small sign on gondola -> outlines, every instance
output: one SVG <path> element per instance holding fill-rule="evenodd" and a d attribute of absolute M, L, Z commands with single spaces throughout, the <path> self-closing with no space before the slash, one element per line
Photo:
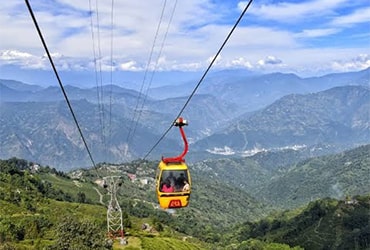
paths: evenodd
<path fill-rule="evenodd" d="M 182 205 L 181 200 L 171 200 L 169 204 L 169 208 L 178 208 L 182 207 Z"/>

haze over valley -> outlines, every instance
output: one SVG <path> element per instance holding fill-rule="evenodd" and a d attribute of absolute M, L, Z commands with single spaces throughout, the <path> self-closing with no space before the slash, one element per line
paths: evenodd
<path fill-rule="evenodd" d="M 229 82 L 218 81 L 206 83 L 204 89 L 191 100 L 191 104 L 182 115 L 190 121 L 185 131 L 191 143 L 188 160 L 192 161 L 229 156 L 242 157 L 262 151 L 274 151 L 286 148 L 295 148 L 299 150 L 312 149 L 312 156 L 332 152 L 336 152 L 356 146 L 368 143 L 370 139 L 369 110 L 370 103 L 369 92 L 369 69 L 363 71 L 337 74 L 314 78 L 300 78 L 291 74 L 271 74 L 251 77 L 247 72 L 244 78 L 239 75 L 234 81 L 230 74 Z M 106 85 L 102 88 L 81 88 L 73 86 L 66 86 L 66 91 L 97 162 L 119 163 L 143 157 L 175 117 L 174 113 L 185 103 L 187 97 L 183 96 L 161 99 L 148 95 L 143 106 L 138 92 L 116 86 Z M 4 79 L 0 81 L 1 95 L 1 158 L 8 158 L 14 156 L 52 166 L 65 171 L 78 167 L 89 167 L 89 159 L 59 87 L 43 87 Z M 172 129 L 169 134 L 150 155 L 150 159 L 157 159 L 164 155 L 171 155 L 181 151 L 182 143 L 176 130 Z M 172 91 L 173 95 L 186 92 L 186 86 L 174 86 Z M 102 96 L 97 101 L 97 93 Z M 138 99 L 141 106 L 137 108 Z"/>

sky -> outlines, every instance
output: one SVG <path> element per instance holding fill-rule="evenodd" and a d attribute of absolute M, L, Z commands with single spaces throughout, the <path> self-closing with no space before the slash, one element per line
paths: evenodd
<path fill-rule="evenodd" d="M 104 81 L 109 81 L 109 75 L 122 82 L 138 81 L 142 78 L 154 76 L 149 72 L 155 72 L 157 77 L 171 75 L 181 79 L 185 72 L 194 77 L 204 72 L 229 33 L 248 1 L 220 0 L 158 0 L 142 1 L 120 0 L 28 0 L 31 6 L 57 69 L 63 79 L 94 82 L 100 74 L 104 76 Z M 254 0 L 212 67 L 214 71 L 237 69 L 243 69 L 258 73 L 279 72 L 294 73 L 302 77 L 316 76 L 332 73 L 358 71 L 370 67 L 370 5 L 368 0 L 287 0 L 283 1 L 267 0 Z M 2 1 L 0 11 L 0 79 L 11 79 L 31 82 L 40 81 L 51 82 L 55 78 L 25 1 L 21 0 Z"/>

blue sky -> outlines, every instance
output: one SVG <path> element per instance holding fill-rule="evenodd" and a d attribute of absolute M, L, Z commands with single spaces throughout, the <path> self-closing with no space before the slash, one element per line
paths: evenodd
<path fill-rule="evenodd" d="M 28 0 L 32 6 L 58 70 L 64 76 L 90 75 L 93 79 L 95 69 L 107 73 L 121 74 L 127 72 L 141 74 L 146 70 L 166 73 L 182 71 L 195 73 L 204 71 L 222 43 L 247 2 L 227 0 L 166 0 L 137 1 L 125 0 L 113 0 L 113 11 L 111 0 L 86 1 L 78 0 Z M 337 72 L 357 71 L 370 67 L 370 6 L 367 0 L 319 0 L 291 1 L 255 0 L 218 59 L 212 70 L 235 69 L 246 69 L 250 71 L 263 73 L 276 71 L 294 73 L 300 76 L 314 76 Z M 0 12 L 0 78 L 24 80 L 35 75 L 44 75 L 46 80 L 52 78 L 51 68 L 24 1 L 20 0 L 2 1 Z M 162 20 L 156 41 L 153 42 L 164 5 Z M 152 49 L 154 50 L 149 64 L 149 56 Z"/>

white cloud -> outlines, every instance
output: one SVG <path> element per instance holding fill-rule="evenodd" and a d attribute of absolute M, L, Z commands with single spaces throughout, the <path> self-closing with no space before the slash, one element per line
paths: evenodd
<path fill-rule="evenodd" d="M 130 62 L 122 63 L 121 62 L 120 67 L 122 70 L 133 71 L 138 71 L 142 70 L 142 68 L 137 66 L 137 63 L 134 61 L 128 61 Z"/>
<path fill-rule="evenodd" d="M 359 23 L 367 23 L 367 24 L 369 28 L 370 16 L 370 7 L 366 7 L 368 8 L 361 8 L 347 15 L 340 16 L 335 18 L 331 23 L 334 25 L 351 25 Z"/>
<path fill-rule="evenodd" d="M 46 58 L 41 57 L 37 57 L 28 53 L 15 50 L 7 50 L 3 51 L 0 51 L 0 65 L 8 65 L 6 64 L 16 65 L 20 66 L 22 68 L 41 69 L 45 69 L 46 67 Z"/>
<path fill-rule="evenodd" d="M 207 59 L 207 63 L 210 64 L 214 59 L 214 65 L 219 65 L 222 61 L 222 56 L 219 54 L 216 59 L 215 56 L 212 56 Z"/>
<path fill-rule="evenodd" d="M 179 63 L 172 65 L 171 69 L 181 71 L 193 71 L 204 70 L 205 68 L 201 62 L 189 62 L 187 63 Z"/>
<path fill-rule="evenodd" d="M 287 65 L 283 63 L 282 59 L 276 58 L 278 57 L 273 56 L 269 55 L 271 56 L 268 56 L 263 59 L 258 60 L 255 64 L 254 67 L 256 70 L 267 73 L 270 72 L 274 72 L 278 71 L 285 72 L 291 72 L 291 68 Z"/>
<path fill-rule="evenodd" d="M 32 55 L 32 54 L 15 50 L 5 50 L 0 52 L 0 65 L 15 65 L 25 69 L 32 69 L 51 70 L 51 67 L 49 59 L 46 54 L 40 56 Z M 88 69 L 93 70 L 93 67 L 89 68 L 89 63 L 83 58 L 72 58 L 66 57 L 58 53 L 51 53 L 52 60 L 58 70 L 63 70 L 67 71 L 74 70 L 84 70 Z"/>
<path fill-rule="evenodd" d="M 338 0 L 314 0 L 295 3 L 288 2 L 258 1 L 252 4 L 241 24 L 234 32 L 214 65 L 216 69 L 242 67 L 257 69 L 263 68 L 293 70 L 331 69 L 332 62 L 345 62 L 359 54 L 369 54 L 369 48 L 355 43 L 352 39 L 365 40 L 367 34 L 344 32 L 348 24 L 362 23 L 369 20 L 369 7 L 363 7 L 366 2 L 362 1 L 362 6 L 357 2 Z M 53 2 L 33 0 L 34 10 L 45 39 L 58 69 L 63 70 L 95 70 L 94 60 L 103 71 L 118 70 L 140 71 L 145 70 L 164 1 L 154 0 L 150 4 L 140 1 L 114 1 L 113 48 L 111 46 L 111 5 L 98 0 L 99 16 L 99 34 L 98 34 L 95 4 L 93 0 L 93 20 L 89 15 L 89 1 L 60 0 Z M 174 16 L 156 70 L 161 71 L 179 70 L 184 71 L 204 71 L 210 62 L 210 56 L 216 53 L 240 13 L 237 9 L 247 2 L 235 3 L 234 7 L 231 2 L 203 0 L 178 1 Z M 25 5 L 17 1 L 5 1 L 0 10 L 0 32 L 2 53 L 0 59 L 0 65 L 11 64 L 26 68 L 51 69 L 50 64 L 43 55 L 45 52 Z M 174 2 L 168 0 L 150 65 L 150 71 L 155 65 L 170 17 Z M 340 47 L 329 47 L 336 35 L 350 33 L 352 38 Z M 349 5 L 355 6 L 347 10 L 349 14 L 340 16 L 338 9 Z M 311 23 L 320 20 L 309 28 L 300 24 L 307 22 Z M 113 67 L 110 58 L 111 49 L 113 49 Z M 325 47 L 317 45 L 318 41 L 324 41 Z M 91 31 L 91 21 L 93 21 L 93 35 Z M 227 4 L 232 8 L 221 8 Z M 272 23 L 265 20 L 275 20 Z M 17 52 L 12 55 L 9 51 Z"/>
<path fill-rule="evenodd" d="M 56 59 L 61 59 L 65 57 L 61 54 L 57 52 L 53 53 L 50 53 L 51 58 Z M 43 56 L 43 57 L 48 58 L 47 54 L 45 53 Z"/>
<path fill-rule="evenodd" d="M 316 0 L 312 1 L 304 1 L 297 3 L 284 2 L 258 5 L 253 7 L 253 11 L 252 14 L 260 18 L 278 21 L 279 22 L 294 22 L 298 20 L 304 20 L 311 16 L 315 17 L 316 16 L 325 14 L 332 13 L 335 8 L 341 7 L 342 4 L 346 2 L 346 0 Z M 238 3 L 241 9 L 244 4 L 245 6 L 245 2 Z"/>
<path fill-rule="evenodd" d="M 254 68 L 253 67 L 253 65 L 249 61 L 242 57 L 237 58 L 230 61 L 232 62 L 226 64 L 226 67 L 230 67 L 231 68 L 240 66 L 243 67 L 250 69 Z"/>
<path fill-rule="evenodd" d="M 326 29 L 305 29 L 301 32 L 295 35 L 296 37 L 301 38 L 312 38 L 328 36 L 334 34 L 338 33 L 341 30 L 333 28 L 328 28 Z"/>
<path fill-rule="evenodd" d="M 262 66 L 270 64 L 273 65 L 282 64 L 282 60 L 279 59 L 273 56 L 268 56 L 264 59 L 262 59 L 258 61 L 258 63 L 261 67 Z"/>
<path fill-rule="evenodd" d="M 0 59 L 5 61 L 6 60 L 20 60 L 26 58 L 31 58 L 32 56 L 31 54 L 24 52 L 17 51 L 13 50 L 5 50 L 0 52 Z"/>
<path fill-rule="evenodd" d="M 334 61 L 332 64 L 332 69 L 336 71 L 339 71 L 344 72 L 356 70 L 369 68 L 370 66 L 370 55 L 368 54 L 361 54 L 355 58 L 345 61 L 344 60 L 340 61 Z"/>

